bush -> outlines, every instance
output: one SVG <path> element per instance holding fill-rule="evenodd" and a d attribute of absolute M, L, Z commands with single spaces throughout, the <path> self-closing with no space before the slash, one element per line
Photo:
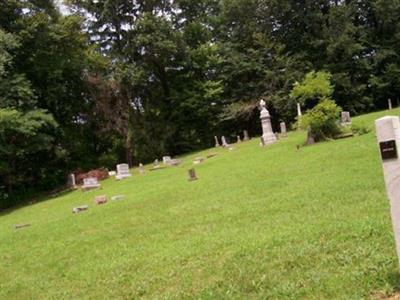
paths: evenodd
<path fill-rule="evenodd" d="M 301 126 L 305 129 L 310 130 L 316 142 L 321 141 L 332 138 L 336 135 L 341 133 L 341 129 L 337 122 L 338 116 L 341 111 L 341 107 L 337 106 L 335 102 L 327 98 L 320 100 L 320 103 L 306 113 L 302 118 L 301 122 Z"/>

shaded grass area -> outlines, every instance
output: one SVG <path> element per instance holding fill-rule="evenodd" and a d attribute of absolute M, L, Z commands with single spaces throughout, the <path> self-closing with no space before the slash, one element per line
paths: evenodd
<path fill-rule="evenodd" d="M 111 179 L 102 182 L 102 190 L 86 192 L 77 191 L 15 210 L 0 217 L 0 299 L 83 299 L 186 298 L 219 299 L 226 298 L 351 299 L 368 298 L 375 294 L 388 295 L 397 290 L 400 282 L 387 200 L 377 145 L 373 131 L 368 134 L 352 138 L 322 143 L 296 150 L 296 145 L 304 142 L 305 132 L 291 132 L 288 138 L 266 148 L 260 148 L 258 138 L 235 146 L 235 150 L 215 149 L 185 156 L 182 166 L 150 172 L 141 177 L 134 168 L 133 177 L 118 182 Z M 215 151 L 218 156 L 206 160 L 203 164 L 195 166 L 199 181 L 187 182 L 187 172 L 195 156 L 204 156 Z M 374 128 L 374 119 L 389 113 L 380 112 L 354 118 L 353 123 Z M 103 194 L 110 196 L 124 194 L 126 199 L 97 206 L 93 204 L 94 196 Z M 72 207 L 84 204 L 90 205 L 89 211 L 76 215 L 71 214 Z M 13 229 L 13 224 L 32 223 L 31 227 L 18 230 Z M 392 110 L 390 114 L 399 114 L 400 110 Z"/>

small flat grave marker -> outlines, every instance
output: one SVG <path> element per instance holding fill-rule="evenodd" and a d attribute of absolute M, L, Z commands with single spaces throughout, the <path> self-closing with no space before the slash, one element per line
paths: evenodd
<path fill-rule="evenodd" d="M 27 227 L 29 227 L 32 225 L 28 223 L 26 224 L 18 224 L 14 225 L 15 230 L 16 229 L 19 229 Z"/>
<path fill-rule="evenodd" d="M 121 200 L 125 198 L 125 195 L 115 195 L 117 196 L 112 196 L 111 199 L 112 201 L 116 201 Z"/>
<path fill-rule="evenodd" d="M 107 203 L 107 197 L 106 195 L 102 195 L 100 196 L 96 196 L 94 199 L 94 203 L 98 205 L 101 205 Z"/>
<path fill-rule="evenodd" d="M 72 211 L 74 214 L 79 213 L 83 211 L 89 210 L 87 209 L 89 208 L 88 205 L 82 205 L 84 206 L 74 207 L 72 210 Z"/>

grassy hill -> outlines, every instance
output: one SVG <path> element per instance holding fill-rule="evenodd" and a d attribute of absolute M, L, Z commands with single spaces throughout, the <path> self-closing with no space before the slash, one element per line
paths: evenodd
<path fill-rule="evenodd" d="M 111 178 L 102 182 L 103 189 L 84 193 L 77 191 L 21 208 L 0 213 L 0 299 L 84 299 L 187 298 L 218 299 L 225 298 L 248 299 L 258 298 L 351 299 L 368 298 L 375 295 L 390 294 L 398 288 L 400 281 L 387 199 L 374 131 L 362 136 L 318 144 L 296 150 L 296 145 L 305 141 L 305 132 L 291 132 L 288 138 L 266 148 L 259 147 L 259 138 L 235 146 L 235 150 L 213 149 L 183 157 L 183 165 L 152 172 L 140 177 L 136 168 L 132 177 L 118 182 Z M 196 166 L 199 181 L 187 182 L 187 170 L 196 156 L 205 156 L 213 151 L 219 154 Z M 353 118 L 353 123 L 367 125 L 374 129 L 374 119 L 387 114 L 400 115 L 398 110 L 380 112 Z M 110 196 L 124 194 L 125 199 L 97 207 L 93 203 L 94 196 L 103 194 Z M 73 206 L 89 204 L 89 210 L 77 215 L 70 213 Z M 32 223 L 31 227 L 15 230 L 13 224 Z"/>

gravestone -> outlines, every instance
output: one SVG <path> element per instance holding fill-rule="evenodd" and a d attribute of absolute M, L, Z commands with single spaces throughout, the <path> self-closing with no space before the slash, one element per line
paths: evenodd
<path fill-rule="evenodd" d="M 281 136 L 282 137 L 286 138 L 287 136 L 287 131 L 285 122 L 280 122 L 280 126 Z"/>
<path fill-rule="evenodd" d="M 226 141 L 225 137 L 223 135 L 221 138 L 223 148 L 224 147 L 228 147 L 229 145 Z"/>
<path fill-rule="evenodd" d="M 300 103 L 297 103 L 297 116 L 300 117 L 302 116 L 301 106 Z"/>
<path fill-rule="evenodd" d="M 164 156 L 163 159 L 163 163 L 167 165 L 169 165 L 169 164 L 171 161 L 171 157 L 169 156 Z"/>
<path fill-rule="evenodd" d="M 142 163 L 140 163 L 139 166 L 139 173 L 142 175 L 146 174 L 145 173 L 145 169 Z"/>
<path fill-rule="evenodd" d="M 171 159 L 169 163 L 167 164 L 170 166 L 178 166 L 181 162 L 181 160 L 177 159 Z"/>
<path fill-rule="evenodd" d="M 279 140 L 279 134 L 280 133 L 276 132 L 275 133 L 276 140 Z"/>
<path fill-rule="evenodd" d="M 16 229 L 19 229 L 27 227 L 29 227 L 32 225 L 28 223 L 26 224 L 18 224 L 14 225 L 15 230 Z"/>
<path fill-rule="evenodd" d="M 67 184 L 69 188 L 75 189 L 76 187 L 76 183 L 75 174 L 72 173 L 68 175 L 68 182 Z"/>
<path fill-rule="evenodd" d="M 109 171 L 108 174 L 110 176 L 116 176 L 117 173 L 114 171 Z"/>
<path fill-rule="evenodd" d="M 160 167 L 158 159 L 155 159 L 154 163 L 153 161 L 153 168 L 159 168 Z"/>
<path fill-rule="evenodd" d="M 94 203 L 97 205 L 101 205 L 107 203 L 107 197 L 106 195 L 102 195 L 100 196 L 96 196 L 94 199 Z"/>
<path fill-rule="evenodd" d="M 191 168 L 193 169 L 189 169 L 188 172 L 189 177 L 189 181 L 193 181 L 198 179 L 196 175 L 195 169 Z"/>
<path fill-rule="evenodd" d="M 243 137 L 244 135 L 243 141 L 248 141 L 250 139 L 249 136 L 248 131 L 246 130 L 243 131 Z"/>
<path fill-rule="evenodd" d="M 111 199 L 112 201 L 116 201 L 124 199 L 126 197 L 123 195 L 115 195 L 117 196 L 112 196 Z"/>
<path fill-rule="evenodd" d="M 350 112 L 346 111 L 342 111 L 341 114 L 341 123 L 343 126 L 347 125 L 351 125 L 352 121 L 351 122 Z"/>
<path fill-rule="evenodd" d="M 88 205 L 82 205 L 84 206 L 74 207 L 72 210 L 72 212 L 75 213 L 80 213 L 80 212 L 88 210 L 89 206 L 88 208 Z"/>
<path fill-rule="evenodd" d="M 392 103 L 390 97 L 388 100 L 388 109 L 391 110 L 392 108 Z"/>
<path fill-rule="evenodd" d="M 314 136 L 311 131 L 312 130 L 308 130 L 307 133 L 307 139 L 306 144 L 309 145 L 315 144 L 315 140 Z"/>
<path fill-rule="evenodd" d="M 208 159 L 214 157 L 218 155 L 217 153 L 211 153 L 207 155 L 206 158 Z"/>
<path fill-rule="evenodd" d="M 271 118 L 269 113 L 267 109 L 266 108 L 266 104 L 263 98 L 260 102 L 261 112 L 260 111 L 260 116 L 263 134 L 262 137 L 263 141 L 264 139 L 263 146 L 275 143 L 277 139 L 272 130 L 271 122 Z"/>
<path fill-rule="evenodd" d="M 263 138 L 264 137 L 260 137 L 260 146 L 264 147 L 265 146 L 265 142 Z"/>
<path fill-rule="evenodd" d="M 195 159 L 194 157 L 193 163 L 196 164 L 201 164 L 204 160 L 204 158 L 202 157 L 196 157 Z"/>
<path fill-rule="evenodd" d="M 116 167 L 117 171 L 116 178 L 117 180 L 121 180 L 125 178 L 131 177 L 132 176 L 129 171 L 129 165 L 124 163 L 125 164 L 118 164 Z"/>
<path fill-rule="evenodd" d="M 238 134 L 237 139 L 237 143 L 241 143 L 242 142 L 240 136 Z"/>
<path fill-rule="evenodd" d="M 382 164 L 387 195 L 390 201 L 390 209 L 398 259 L 400 259 L 400 161 L 399 157 L 400 135 L 400 119 L 396 116 L 386 116 L 375 121 L 376 133 Z"/>
<path fill-rule="evenodd" d="M 100 183 L 99 185 L 97 178 L 93 177 L 88 177 L 83 179 L 83 184 L 81 188 L 83 191 L 87 191 L 92 189 L 96 189 L 100 187 Z"/>
<path fill-rule="evenodd" d="M 214 136 L 215 142 L 215 147 L 220 147 L 219 141 L 217 136 Z"/>

